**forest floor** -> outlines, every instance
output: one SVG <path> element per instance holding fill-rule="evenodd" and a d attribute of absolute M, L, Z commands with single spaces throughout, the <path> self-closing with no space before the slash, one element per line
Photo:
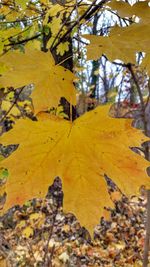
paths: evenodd
<path fill-rule="evenodd" d="M 14 206 L 4 215 L 0 219 L 0 267 L 62 267 L 84 267 L 88 266 L 92 267 L 96 266 L 111 267 L 142 267 L 143 250 L 145 233 L 146 201 L 146 195 L 144 190 L 141 190 L 141 195 L 138 197 L 133 195 L 130 199 L 124 196 L 112 182 L 110 179 L 107 179 L 109 191 L 111 197 L 114 203 L 114 209 L 105 209 L 104 214 L 100 221 L 100 224 L 95 227 L 94 234 L 94 240 L 92 240 L 87 230 L 81 226 L 74 215 L 70 213 L 63 213 L 62 200 L 63 196 L 60 179 L 56 178 L 52 186 L 50 186 L 46 197 L 39 199 L 36 198 L 25 203 L 22 207 L 18 206 Z"/>

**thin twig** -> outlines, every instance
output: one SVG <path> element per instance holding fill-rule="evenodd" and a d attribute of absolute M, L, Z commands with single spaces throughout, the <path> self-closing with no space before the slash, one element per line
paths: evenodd
<path fill-rule="evenodd" d="M 47 267 L 52 267 L 52 261 L 55 250 L 55 246 L 54 244 L 51 250 L 51 253 L 47 263 Z"/>
<path fill-rule="evenodd" d="M 13 24 L 21 22 L 33 21 L 32 22 L 41 18 L 43 17 L 40 15 L 38 16 L 31 18 L 29 18 L 29 17 L 25 19 L 26 18 L 20 19 L 19 19 L 12 21 L 1 21 L 0 24 Z"/>
<path fill-rule="evenodd" d="M 42 35 L 42 33 L 38 33 L 40 34 L 36 34 L 36 35 L 29 38 L 24 39 L 18 42 L 11 42 L 10 40 L 10 43 L 5 45 L 4 46 L 4 47 L 11 46 L 15 46 L 16 45 L 25 43 L 30 41 L 36 39 Z"/>
<path fill-rule="evenodd" d="M 25 28 L 25 29 L 20 31 L 20 32 L 13 35 L 8 38 L 4 39 L 3 42 L 5 42 L 7 40 L 11 41 L 10 40 L 10 38 L 13 38 L 19 35 L 20 34 L 21 34 L 29 30 L 32 26 L 31 24 L 29 27 Z"/>
<path fill-rule="evenodd" d="M 71 55 L 67 57 L 61 61 L 56 64 L 57 65 L 61 65 L 68 60 L 74 56 L 72 55 Z"/>
<path fill-rule="evenodd" d="M 44 267 L 49 267 L 52 261 L 53 256 L 54 252 L 55 246 L 52 247 L 50 256 L 47 260 L 47 263 L 46 260 L 48 254 L 49 244 L 49 243 L 52 236 L 55 223 L 57 214 L 58 214 L 58 207 L 56 207 L 56 210 L 54 215 L 53 218 L 52 226 L 51 226 L 49 235 L 45 249 L 44 260 Z"/>

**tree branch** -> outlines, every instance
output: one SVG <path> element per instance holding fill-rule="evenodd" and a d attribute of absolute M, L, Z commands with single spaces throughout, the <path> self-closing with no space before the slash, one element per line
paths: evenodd
<path fill-rule="evenodd" d="M 79 17 L 78 21 L 74 22 L 74 23 L 66 32 L 59 40 L 51 49 L 52 52 L 64 39 L 73 29 L 74 27 L 78 25 L 78 23 L 82 21 L 84 19 L 89 19 L 89 15 L 90 17 L 97 9 L 102 7 L 104 3 L 105 3 L 109 0 L 102 0 L 99 4 L 99 5 L 94 7 L 93 9 L 93 7 L 96 3 L 97 0 L 94 0 L 92 4 L 90 6 L 85 12 L 84 14 Z"/>
<path fill-rule="evenodd" d="M 12 43 L 4 45 L 4 47 L 17 45 L 25 43 L 32 40 L 37 39 L 40 35 L 41 37 L 42 33 L 40 33 L 36 35 L 26 39 L 24 39 L 18 42 L 14 42 L 14 41 L 12 42 L 10 41 Z"/>

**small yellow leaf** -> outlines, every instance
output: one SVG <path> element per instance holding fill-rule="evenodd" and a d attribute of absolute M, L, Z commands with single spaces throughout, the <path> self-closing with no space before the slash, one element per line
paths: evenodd
<path fill-rule="evenodd" d="M 59 260 L 63 262 L 64 263 L 66 263 L 69 259 L 69 254 L 68 256 L 67 252 L 63 252 L 59 257 Z"/>
<path fill-rule="evenodd" d="M 57 50 L 56 51 L 58 55 L 59 53 L 62 57 L 65 53 L 65 52 L 69 51 L 69 42 L 63 42 L 65 43 L 61 43 L 57 46 Z"/>
<path fill-rule="evenodd" d="M 47 27 L 48 25 L 51 31 L 53 37 L 54 35 L 54 38 L 57 34 L 61 26 L 62 22 L 62 18 L 60 16 L 58 17 L 53 17 L 52 21 L 50 23 L 46 24 Z"/>
<path fill-rule="evenodd" d="M 11 101 L 14 97 L 14 91 L 13 91 L 9 93 L 8 92 L 5 98 L 6 101 Z"/>
<path fill-rule="evenodd" d="M 22 9 L 25 9 L 26 7 L 27 2 L 28 4 L 28 0 L 16 0 L 14 1 L 18 4 L 17 5 L 21 6 Z"/>
<path fill-rule="evenodd" d="M 29 218 L 30 221 L 34 221 L 33 222 L 41 217 L 41 214 L 39 213 L 32 213 Z"/>
<path fill-rule="evenodd" d="M 29 226 L 27 227 L 22 231 L 22 235 L 27 238 L 32 237 L 34 232 L 32 228 Z"/>
<path fill-rule="evenodd" d="M 26 221 L 25 220 L 21 220 L 16 226 L 16 228 L 21 229 L 25 227 L 26 225 Z"/>
<path fill-rule="evenodd" d="M 99 75 L 99 69 L 98 69 L 94 71 L 94 75 Z"/>
<path fill-rule="evenodd" d="M 119 250 L 123 250 L 126 246 L 126 244 L 122 241 L 123 242 L 119 241 L 121 242 L 115 244 L 114 242 L 114 247 Z"/>
<path fill-rule="evenodd" d="M 66 224 L 62 226 L 62 231 L 66 233 L 68 233 L 70 230 L 70 225 Z"/>

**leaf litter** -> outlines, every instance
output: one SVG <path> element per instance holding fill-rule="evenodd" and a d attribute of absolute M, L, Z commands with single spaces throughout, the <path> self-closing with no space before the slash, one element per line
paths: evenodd
<path fill-rule="evenodd" d="M 119 267 L 124 266 L 129 267 L 133 266 L 138 267 L 142 266 L 142 261 L 145 231 L 146 207 L 146 194 L 144 188 L 141 189 L 141 193 L 139 197 L 135 196 L 128 198 L 120 192 L 117 186 L 107 177 L 105 177 L 107 182 L 110 196 L 114 203 L 114 208 L 105 207 L 104 213 L 94 231 L 94 237 L 92 240 L 86 228 L 82 227 L 74 215 L 70 213 L 64 213 L 63 208 L 63 197 L 62 186 L 60 178 L 56 177 L 53 184 L 49 188 L 46 197 L 42 198 L 35 198 L 26 202 L 22 207 L 17 205 L 8 210 L 0 219 L 0 266 L 12 266 L 10 267 L 22 266 L 29 267 L 33 266 L 42 267 L 51 266 L 58 267 L 56 266 L 69 267 L 80 266 L 84 267 L 88 266 L 92 267 L 96 266 Z"/>

